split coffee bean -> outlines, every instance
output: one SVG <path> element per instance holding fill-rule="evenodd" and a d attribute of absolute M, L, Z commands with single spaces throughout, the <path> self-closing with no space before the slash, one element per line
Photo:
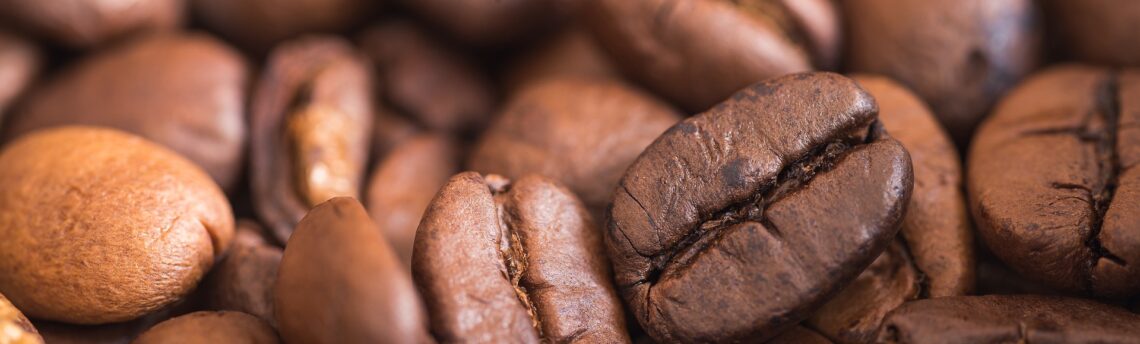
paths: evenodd
<path fill-rule="evenodd" d="M 286 243 L 294 227 L 310 208 L 338 196 L 359 197 L 367 164 L 373 118 L 371 72 L 365 61 L 342 39 L 325 36 L 310 36 L 283 43 L 272 52 L 252 99 L 251 181 L 254 205 L 260 218 L 280 243 Z"/>
<path fill-rule="evenodd" d="M 429 340 L 423 307 L 408 274 L 360 203 L 348 197 L 337 197 L 314 207 L 300 222 L 286 246 L 274 289 L 275 312 L 281 336 L 291 343 L 421 343 Z"/>
<path fill-rule="evenodd" d="M 998 258 L 1023 275 L 1063 291 L 1119 299 L 1140 295 L 1140 167 L 1140 94 L 1140 73 L 1077 65 L 1061 65 L 1038 73 L 1014 89 L 980 128 L 972 145 L 969 160 L 969 193 L 979 235 Z"/>
<path fill-rule="evenodd" d="M 199 311 L 167 320 L 156 325 L 142 334 L 131 343 L 136 344 L 153 344 L 170 343 L 193 344 L 273 344 L 281 342 L 274 330 L 263 321 L 251 315 L 239 312 L 229 311 L 214 312 L 206 311 Z"/>
<path fill-rule="evenodd" d="M 619 291 L 641 326 L 658 342 L 719 342 L 767 340 L 804 319 L 859 275 L 885 248 L 899 230 L 913 182 L 911 161 L 905 149 L 883 131 L 874 99 L 849 78 L 829 73 L 800 73 L 773 79 L 750 86 L 708 111 L 678 123 L 651 144 L 627 170 L 614 193 L 606 237 Z"/>
<path fill-rule="evenodd" d="M 0 291 L 29 317 L 79 324 L 96 324 L 127 321 L 170 305 L 190 292 L 230 244 L 234 227 L 230 206 L 219 187 L 197 166 L 175 153 L 139 137 L 109 129 L 71 126 L 39 131 L 6 145 L 0 156 L 0 238 Z"/>
<path fill-rule="evenodd" d="M 413 253 L 413 275 L 428 307 L 432 331 L 438 341 L 510 342 L 515 343 L 576 342 L 630 343 L 620 303 L 613 289 L 600 235 L 583 204 L 566 188 L 549 179 L 536 176 L 525 176 L 513 182 L 499 176 L 465 172 L 452 177 L 433 199 L 419 227 Z"/>

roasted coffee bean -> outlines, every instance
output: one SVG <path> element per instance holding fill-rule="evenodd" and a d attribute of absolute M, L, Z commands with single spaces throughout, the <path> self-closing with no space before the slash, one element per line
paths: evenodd
<path fill-rule="evenodd" d="M 839 43 L 838 19 L 830 0 L 585 0 L 585 14 L 595 36 L 626 74 L 692 112 L 702 111 L 728 97 L 738 90 L 758 81 L 788 73 L 811 70 L 813 59 L 818 66 L 826 68 L 834 64 Z"/>
<path fill-rule="evenodd" d="M 1135 101 L 1140 96 L 1140 74 L 1134 71 L 1119 71 L 1075 65 L 1062 65 L 1036 74 L 1013 90 L 979 129 L 969 157 L 969 194 L 979 234 L 996 256 L 1021 274 L 1064 291 L 1114 298 L 1124 298 L 1140 294 L 1140 212 L 1140 169 L 1134 168 L 1140 160 L 1140 107 Z"/>
<path fill-rule="evenodd" d="M 461 133 L 475 131 L 485 124 L 494 109 L 496 97 L 492 85 L 483 72 L 457 52 L 451 50 L 407 21 L 394 21 L 370 28 L 361 35 L 359 41 L 362 50 L 376 65 L 377 78 L 385 104 L 398 112 L 410 116 L 427 128 L 440 131 Z"/>
<path fill-rule="evenodd" d="M 373 123 L 371 151 L 371 160 L 376 161 L 384 158 L 390 151 L 404 142 L 422 132 L 421 128 L 404 117 L 382 108 L 380 108 Z"/>
<path fill-rule="evenodd" d="M 240 1 L 218 0 L 188 0 L 193 11 L 202 24 L 251 51 L 263 53 L 281 41 L 309 33 L 328 33 L 339 32 L 354 28 L 368 18 L 379 1 L 369 0 L 244 0 Z"/>
<path fill-rule="evenodd" d="M 530 175 L 511 183 L 503 177 L 466 172 L 453 176 L 432 201 L 418 230 L 413 255 L 413 277 L 428 306 L 433 334 L 441 342 L 461 341 L 531 343 L 546 342 L 588 342 L 629 343 L 620 304 L 612 287 L 600 235 L 582 204 L 569 190 L 546 178 Z"/>
<path fill-rule="evenodd" d="M 118 131 L 91 127 L 62 127 L 29 134 L 5 147 L 0 159 L 0 213 L 0 259 L 0 290 L 29 317 L 81 324 L 93 324 L 126 321 L 171 304 L 189 292 L 228 247 L 234 230 L 230 207 L 219 187 L 197 166 L 173 152 L 141 138 Z"/>
<path fill-rule="evenodd" d="M 511 43 L 515 40 L 527 38 L 565 20 L 567 16 L 573 12 L 579 0 L 399 0 L 407 7 L 429 21 L 439 26 L 450 34 L 465 42 L 477 45 L 501 45 Z"/>
<path fill-rule="evenodd" d="M 34 0 L 0 0 L 0 20 L 67 47 L 86 49 L 135 33 L 157 31 L 169 31 L 181 25 L 184 19 L 184 0 L 133 0 L 127 3 L 119 1 L 95 0 L 44 1 Z"/>
<path fill-rule="evenodd" d="M 1099 0 L 1070 1 L 1060 0 L 1045 0 L 1040 2 L 1045 14 L 1045 19 L 1047 28 L 1064 55 L 1086 62 L 1119 66 L 1134 66 L 1140 64 L 1140 36 L 1136 35 L 1140 28 L 1140 3 L 1127 1 Z"/>
<path fill-rule="evenodd" d="M 0 129 L 2 129 L 4 116 L 8 108 L 29 86 L 38 73 L 41 67 L 41 53 L 33 43 L 6 31 L 0 30 Z"/>
<path fill-rule="evenodd" d="M 796 326 L 788 330 L 784 331 L 774 338 L 766 342 L 768 344 L 831 344 L 832 342 L 824 336 L 810 329 L 803 326 Z"/>
<path fill-rule="evenodd" d="M 643 92 L 615 80 L 576 78 L 550 79 L 530 86 L 514 95 L 482 138 L 468 160 L 467 166 L 477 172 L 499 174 L 512 179 L 528 174 L 539 174 L 558 180 L 576 193 L 591 210 L 600 215 L 622 174 L 642 150 L 667 129 L 681 119 L 680 114 L 666 104 Z"/>
<path fill-rule="evenodd" d="M 132 133 L 167 146 L 199 164 L 225 189 L 230 190 L 235 186 L 241 168 L 246 137 L 245 108 L 247 69 L 241 57 L 224 43 L 204 34 L 172 34 L 151 36 L 119 45 L 85 58 L 31 93 L 26 104 L 11 116 L 4 134 L 8 139 L 42 128 L 64 125 L 90 125 L 111 127 Z"/>
<path fill-rule="evenodd" d="M 238 311 L 254 315 L 271 324 L 275 324 L 273 309 L 273 286 L 283 254 L 280 248 L 267 244 L 261 236 L 261 227 L 249 221 L 239 221 L 231 249 L 216 265 L 206 277 L 199 288 L 204 294 L 203 298 L 204 308 L 212 310 L 227 310 Z"/>
<path fill-rule="evenodd" d="M 173 318 L 158 324 L 140 335 L 133 343 L 138 344 L 160 343 L 209 344 L 233 343 L 238 344 L 265 344 L 280 343 L 281 341 L 271 327 L 258 318 L 245 313 L 229 311 L 213 312 L 201 311 Z"/>
<path fill-rule="evenodd" d="M 404 265 L 410 268 L 413 244 L 418 226 L 425 210 L 436 193 L 459 168 L 458 149 L 454 142 L 442 136 L 433 134 L 421 134 L 409 139 L 392 150 L 384 159 L 380 161 L 370 176 L 366 202 L 370 216 L 378 225 L 396 254 Z"/>
<path fill-rule="evenodd" d="M 912 159 L 914 186 L 901 229 L 893 244 L 838 295 L 813 314 L 806 323 L 839 343 L 864 343 L 873 341 L 883 318 L 887 313 L 905 302 L 918 298 L 964 295 L 974 290 L 975 264 L 972 235 L 963 195 L 958 155 L 950 139 L 924 104 L 908 90 L 887 78 L 865 75 L 853 77 L 878 103 L 880 120 L 887 131 L 907 149 Z"/>
<path fill-rule="evenodd" d="M 13 305 L 9 301 L 3 294 L 0 294 L 0 343 L 13 344 L 40 344 L 44 343 L 43 339 L 30 321 Z"/>
<path fill-rule="evenodd" d="M 960 343 L 964 344 L 1003 343 L 1137 343 L 1140 339 L 1140 316 L 1120 308 L 1082 299 L 1031 295 L 990 295 L 986 296 L 964 296 L 937 298 L 910 302 L 893 311 L 884 321 L 878 339 L 879 343 Z"/>
<path fill-rule="evenodd" d="M 312 36 L 288 42 L 274 49 L 252 99 L 251 181 L 255 207 L 262 221 L 268 226 L 279 242 L 286 243 L 295 225 L 311 207 L 337 196 L 359 197 L 367 163 L 373 117 L 371 98 L 370 69 L 345 41 L 334 37 Z"/>
<path fill-rule="evenodd" d="M 1038 66 L 1042 32 L 1034 3 L 1030 0 L 915 1 L 905 0 L 844 0 L 839 2 L 842 6 L 845 23 L 845 65 L 850 71 L 881 74 L 894 78 L 911 89 L 927 102 L 959 146 L 965 146 L 974 130 L 1000 96 Z"/>
<path fill-rule="evenodd" d="M 881 130 L 874 99 L 848 78 L 830 73 L 801 73 L 773 79 L 745 88 L 711 110 L 680 122 L 652 143 L 625 173 L 614 193 L 606 237 L 620 293 L 644 329 L 660 342 L 759 341 L 770 338 L 802 320 L 853 279 L 879 255 L 898 231 L 912 187 L 911 161 L 904 148 Z"/>
<path fill-rule="evenodd" d="M 315 207 L 301 220 L 286 247 L 275 287 L 276 315 L 281 334 L 287 341 L 302 343 L 378 343 L 383 342 L 404 343 L 423 342 L 429 338 L 426 318 L 410 277 L 359 202 L 347 197 L 337 197 Z"/>
<path fill-rule="evenodd" d="M 595 78 L 609 78 L 620 79 L 620 75 L 610 58 L 588 31 L 582 28 L 574 27 L 562 32 L 516 58 L 509 66 L 504 77 L 505 88 L 512 93 L 518 92 L 526 86 L 549 79 L 572 77 Z"/>

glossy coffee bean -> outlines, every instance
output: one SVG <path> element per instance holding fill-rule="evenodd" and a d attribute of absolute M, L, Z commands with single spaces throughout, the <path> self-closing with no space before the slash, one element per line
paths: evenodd
<path fill-rule="evenodd" d="M 434 134 L 421 134 L 410 138 L 394 148 L 388 155 L 379 162 L 370 176 L 366 199 L 369 214 L 379 227 L 403 264 L 410 268 L 415 237 L 420 221 L 432 198 L 451 176 L 459 171 L 458 150 L 455 143 L 443 136 Z"/>
<path fill-rule="evenodd" d="M 979 234 L 996 256 L 1021 274 L 1064 291 L 1114 298 L 1124 298 L 1140 294 L 1140 202 L 1140 169 L 1134 168 L 1140 160 L 1140 105 L 1135 101 L 1140 95 L 1140 74 L 1130 70 L 1119 71 L 1076 65 L 1061 65 L 1041 72 L 1028 79 L 1003 99 L 990 118 L 980 127 L 969 156 L 969 194 Z"/>
<path fill-rule="evenodd" d="M 1120 308 L 1082 299 L 1032 295 L 989 295 L 985 296 L 961 296 L 929 299 L 910 302 L 893 311 L 885 320 L 878 338 L 878 343 L 963 343 L 979 344 L 992 343 L 1136 343 L 1140 335 L 1140 316 Z"/>
<path fill-rule="evenodd" d="M 582 203 L 567 189 L 549 179 L 531 175 L 512 182 L 495 175 L 484 176 L 473 172 L 464 172 L 451 178 L 432 201 L 418 230 L 413 255 L 413 275 L 428 307 L 433 333 L 440 342 L 462 341 L 531 343 L 546 342 L 588 342 L 629 343 L 621 308 L 612 286 L 600 236 Z"/>
<path fill-rule="evenodd" d="M 667 129 L 681 119 L 679 112 L 652 96 L 616 80 L 577 78 L 549 79 L 532 85 L 515 94 L 482 137 L 468 159 L 467 166 L 474 171 L 497 174 L 515 179 L 528 174 L 538 174 L 550 177 L 569 187 L 591 210 L 600 215 L 622 174 L 642 150 Z"/>
<path fill-rule="evenodd" d="M 215 312 L 201 311 L 173 318 L 158 324 L 140 335 L 131 343 L 140 344 L 178 343 L 189 344 L 216 344 L 230 343 L 237 344 L 266 344 L 281 343 L 280 339 L 271 327 L 260 319 L 251 315 L 239 312 L 227 311 Z"/>
<path fill-rule="evenodd" d="M 0 159 L 0 223 L 0 255 L 0 290 L 29 317 L 81 324 L 96 324 L 131 320 L 175 302 L 189 292 L 228 247 L 234 231 L 230 207 L 219 187 L 197 166 L 173 152 L 144 139 L 115 130 L 86 127 L 63 127 L 30 134 L 4 147 Z"/>
<path fill-rule="evenodd" d="M 149 36 L 100 51 L 76 63 L 45 84 L 32 91 L 25 106 L 12 115 L 5 129 L 5 136 L 9 139 L 39 129 L 63 125 L 90 125 L 111 127 L 129 132 L 162 144 L 196 162 L 227 190 L 234 188 L 241 168 L 246 137 L 245 108 L 247 69 L 241 57 L 228 46 L 214 38 L 203 34 L 192 33 Z"/>
<path fill-rule="evenodd" d="M 1030 0 L 973 0 L 950 2 L 936 1 L 880 0 L 842 0 L 846 38 L 845 66 L 852 72 L 881 74 L 895 79 L 915 92 L 929 105 L 942 124 L 962 148 L 968 143 L 976 125 L 983 119 L 996 101 L 1022 78 L 1035 69 L 1040 62 L 1041 26 L 1035 4 Z"/>
<path fill-rule="evenodd" d="M 258 215 L 281 244 L 287 241 L 295 225 L 311 207 L 337 196 L 359 197 L 367 164 L 373 122 L 372 93 L 368 65 L 344 40 L 328 36 L 311 36 L 283 43 L 271 53 L 252 100 L 251 180 L 254 205 Z"/>
<path fill-rule="evenodd" d="M 594 35 L 628 76 L 692 112 L 702 111 L 727 98 L 736 91 L 761 80 L 789 73 L 810 70 L 813 64 L 826 68 L 834 64 L 839 44 L 838 18 L 831 2 L 823 0 L 782 1 L 760 0 L 727 1 L 722 0 L 585 0 L 585 15 Z"/>
<path fill-rule="evenodd" d="M 3 129 L 3 120 L 8 108 L 16 101 L 18 96 L 22 95 L 38 74 L 42 64 L 41 52 L 33 43 L 8 31 L 0 30 L 0 129 Z"/>
<path fill-rule="evenodd" d="M 72 48 L 89 49 L 136 33 L 173 30 L 184 22 L 184 0 L 132 0 L 128 2 L 109 0 L 74 0 L 52 1 L 24 0 L 0 0 L 0 8 L 4 9 L 0 14 L 0 20 L 19 28 L 33 33 L 54 43 Z"/>
<path fill-rule="evenodd" d="M 187 0 L 190 8 L 203 25 L 250 51 L 263 53 L 279 42 L 306 34 L 319 33 L 335 33 L 354 28 L 366 20 L 381 1 L 365 0 L 245 0 L 239 1 L 217 0 Z"/>
<path fill-rule="evenodd" d="M 9 301 L 3 294 L 0 294 L 0 343 L 21 344 L 40 344 L 45 343 L 43 339 L 30 321 L 13 305 Z"/>
<path fill-rule="evenodd" d="M 912 187 L 911 160 L 902 146 L 881 130 L 874 99 L 846 77 L 828 73 L 803 73 L 772 79 L 746 88 L 711 110 L 680 122 L 652 143 L 624 174 L 614 195 L 606 237 L 620 292 L 640 324 L 655 339 L 662 342 L 727 341 L 762 341 L 800 322 L 851 281 L 879 255 L 898 231 Z"/>
<path fill-rule="evenodd" d="M 410 277 L 360 203 L 348 197 L 336 197 L 315 207 L 301 221 L 286 246 L 274 289 L 276 316 L 282 337 L 291 342 L 308 343 L 418 343 L 428 339 L 426 318 Z"/>
<path fill-rule="evenodd" d="M 272 325 L 276 325 L 273 310 L 273 286 L 282 257 L 282 250 L 265 242 L 261 237 L 261 227 L 249 221 L 239 221 L 231 249 L 216 265 L 206 277 L 198 288 L 203 294 L 203 308 L 211 310 L 223 310 L 238 311 L 256 316 Z"/>
<path fill-rule="evenodd" d="M 485 125 L 494 109 L 496 98 L 494 87 L 480 69 L 458 52 L 452 50 L 409 21 L 393 21 L 372 27 L 365 31 L 358 40 L 363 53 L 371 59 L 375 65 L 378 86 L 386 105 L 395 111 L 409 116 L 426 128 L 443 132 L 467 133 L 476 131 Z"/>
<path fill-rule="evenodd" d="M 1040 1 L 1048 31 L 1053 37 L 1063 55 L 1088 63 L 1118 66 L 1135 66 L 1140 64 L 1140 37 L 1135 34 L 1140 28 L 1140 3 L 1125 1 L 1101 0 L 1071 1 L 1057 0 Z"/>

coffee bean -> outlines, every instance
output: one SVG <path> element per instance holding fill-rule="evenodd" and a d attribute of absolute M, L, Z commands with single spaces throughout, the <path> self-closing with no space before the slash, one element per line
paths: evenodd
<path fill-rule="evenodd" d="M 275 320 L 273 310 L 273 286 L 283 254 L 280 248 L 267 244 L 261 237 L 261 228 L 253 222 L 239 220 L 232 247 L 225 257 L 221 259 L 205 278 L 199 288 L 204 294 L 203 298 L 204 308 L 212 310 L 229 310 L 242 312 L 254 315 L 275 326 Z"/>
<path fill-rule="evenodd" d="M 77 49 L 90 49 L 123 37 L 141 32 L 170 31 L 182 25 L 184 18 L 184 0 L 133 0 L 128 3 L 100 0 L 78 0 L 62 2 L 47 2 L 35 0 L 0 0 L 0 8 L 5 9 L 0 14 L 0 18 L 6 23 L 36 34 L 54 43 Z"/>
<path fill-rule="evenodd" d="M 505 45 L 521 39 L 527 38 L 565 20 L 576 6 L 579 0 L 400 0 L 399 2 L 426 20 L 435 24 L 451 35 L 467 43 L 484 46 Z"/>
<path fill-rule="evenodd" d="M 308 33 L 330 33 L 339 32 L 354 28 L 367 19 L 378 2 L 370 0 L 246 0 L 238 1 L 216 0 L 187 0 L 190 8 L 204 26 L 235 42 L 247 50 L 261 54 L 273 47 L 276 43 Z"/>
<path fill-rule="evenodd" d="M 549 79 L 532 85 L 513 96 L 471 154 L 467 164 L 472 170 L 515 178 L 534 173 L 556 179 L 574 191 L 592 211 L 600 215 L 622 174 L 642 150 L 667 129 L 681 119 L 680 114 L 666 104 L 641 91 L 614 80 L 578 78 Z"/>
<path fill-rule="evenodd" d="M 806 317 L 850 281 L 879 255 L 899 229 L 912 186 L 911 161 L 902 146 L 884 133 L 876 118 L 877 108 L 873 99 L 850 79 L 830 73 L 805 73 L 776 78 L 749 87 L 708 111 L 678 123 L 649 146 L 626 172 L 615 192 L 606 236 L 619 290 L 641 325 L 658 341 L 759 341 L 772 337 Z"/>
<path fill-rule="evenodd" d="M 240 56 L 222 42 L 203 34 L 172 34 L 146 37 L 103 50 L 81 60 L 44 85 L 37 87 L 28 97 L 26 105 L 14 113 L 8 122 L 4 135 L 9 139 L 39 129 L 63 125 L 90 125 L 111 127 L 132 133 L 164 145 L 186 156 L 206 170 L 224 189 L 232 190 L 236 185 L 242 164 L 244 145 L 246 139 L 245 106 L 247 69 Z"/>
<path fill-rule="evenodd" d="M 1140 316 L 1120 308 L 1082 299 L 1031 295 L 990 295 L 986 296 L 962 296 L 938 298 L 910 302 L 895 310 L 885 319 L 878 338 L 879 343 L 1104 343 L 1136 343 L 1140 335 Z"/>
<path fill-rule="evenodd" d="M 133 343 L 137 344 L 160 343 L 170 343 L 174 342 L 189 344 L 226 343 L 265 344 L 280 343 L 281 341 L 271 327 L 258 318 L 245 313 L 229 311 L 215 312 L 200 311 L 181 316 L 162 322 L 140 335 Z"/>
<path fill-rule="evenodd" d="M 979 234 L 995 255 L 1021 274 L 1064 291 L 1114 298 L 1124 298 L 1140 294 L 1140 241 L 1140 169 L 1133 168 L 1140 159 L 1140 120 L 1134 100 L 1140 93 L 1140 75 L 1133 71 L 1119 71 L 1076 65 L 1062 65 L 1036 74 L 1013 90 L 999 105 L 979 130 L 969 156 L 969 192 Z"/>
<path fill-rule="evenodd" d="M 199 168 L 173 152 L 141 138 L 118 131 L 88 127 L 63 127 L 31 133 L 5 147 L 0 159 L 0 223 L 0 261 L 0 291 L 30 317 L 81 324 L 93 324 L 126 321 L 171 304 L 189 292 L 228 246 L 234 230 L 230 207 L 217 185 Z"/>
<path fill-rule="evenodd" d="M 10 32 L 0 30 L 0 129 L 2 129 L 4 116 L 10 105 L 14 103 L 18 96 L 22 95 L 38 74 L 42 64 L 42 54 L 34 44 Z"/>
<path fill-rule="evenodd" d="M 392 21 L 367 29 L 358 40 L 362 50 L 376 65 L 377 79 L 380 84 L 383 98 L 394 111 L 411 117 L 428 129 L 461 134 L 475 132 L 484 126 L 494 110 L 496 97 L 493 86 L 483 72 L 457 52 L 450 49 L 408 21 Z"/>
<path fill-rule="evenodd" d="M 281 335 L 289 341 L 308 343 L 333 343 L 424 342 L 427 338 L 427 326 L 420 301 L 409 277 L 396 256 L 359 202 L 347 197 L 338 197 L 316 206 L 299 223 L 284 252 L 274 290 L 277 321 Z"/>
<path fill-rule="evenodd" d="M 384 159 L 379 162 L 369 178 L 369 184 L 366 197 L 369 214 L 378 225 L 402 263 L 407 267 L 411 267 L 412 253 L 416 232 L 421 219 L 430 202 L 436 193 L 447 181 L 451 176 L 459 171 L 458 149 L 452 141 L 441 135 L 429 134 L 421 134 L 409 139 L 392 150 Z"/>
<path fill-rule="evenodd" d="M 1034 3 L 1029 0 L 975 0 L 948 2 L 938 1 L 875 0 L 841 0 L 846 26 L 846 50 L 845 65 L 852 72 L 883 74 L 899 81 L 923 98 L 960 147 L 965 147 L 975 128 L 999 97 L 1035 68 L 1040 63 L 1041 27 Z"/>
<path fill-rule="evenodd" d="M 528 85 L 550 79 L 571 77 L 620 79 L 620 74 L 596 40 L 586 29 L 574 26 L 546 40 L 536 47 L 524 53 L 511 62 L 503 77 L 505 86 L 512 94 L 518 92 Z"/>
<path fill-rule="evenodd" d="M 43 339 L 30 321 L 13 305 L 9 301 L 3 294 L 0 294 L 0 342 L 16 344 L 27 344 L 44 343 Z"/>
<path fill-rule="evenodd" d="M 341 39 L 322 36 L 312 36 L 288 42 L 276 48 L 270 55 L 268 64 L 253 96 L 252 107 L 251 181 L 255 207 L 262 221 L 268 226 L 279 242 L 286 243 L 295 225 L 311 207 L 337 196 L 359 197 L 367 162 L 373 114 L 371 100 L 372 90 L 368 77 L 370 70 L 362 59 Z"/>
<path fill-rule="evenodd" d="M 803 326 L 796 326 L 781 333 L 776 337 L 766 342 L 768 344 L 830 344 L 833 342 L 815 331 Z"/>
<path fill-rule="evenodd" d="M 1069 1 L 1056 0 L 1039 1 L 1044 11 L 1047 27 L 1064 55 L 1089 63 L 1125 66 L 1140 64 L 1140 41 L 1135 34 L 1140 28 L 1137 19 L 1140 15 L 1140 3 L 1103 0 Z"/>
<path fill-rule="evenodd" d="M 428 306 L 433 334 L 441 342 L 464 341 L 534 343 L 541 342 L 629 342 L 619 302 L 612 287 L 600 236 L 584 207 L 570 191 L 549 179 L 527 175 L 512 183 L 501 176 L 465 172 L 452 177 L 432 201 L 418 230 L 413 255 L 413 277 Z"/>
<path fill-rule="evenodd" d="M 873 341 L 883 318 L 889 312 L 906 302 L 920 297 L 920 280 L 922 276 L 915 266 L 903 240 L 898 237 L 882 254 L 853 281 L 806 320 L 805 324 L 839 343 L 868 343 Z"/>
<path fill-rule="evenodd" d="M 822 0 L 790 1 L 747 0 L 743 1 L 671 0 L 587 0 L 584 5 L 586 19 L 595 36 L 627 75 L 692 112 L 702 111 L 733 94 L 737 90 L 763 79 L 811 69 L 813 56 L 820 66 L 832 65 L 838 45 L 838 19 L 830 2 Z"/>

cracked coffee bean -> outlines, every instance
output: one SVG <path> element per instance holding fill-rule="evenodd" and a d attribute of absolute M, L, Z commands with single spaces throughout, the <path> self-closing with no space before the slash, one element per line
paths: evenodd
<path fill-rule="evenodd" d="M 481 138 L 466 164 L 474 171 L 497 174 L 510 178 L 517 178 L 527 174 L 538 174 L 555 179 L 576 193 L 594 214 L 601 214 L 622 174 L 642 150 L 663 132 L 681 119 L 681 115 L 668 105 L 650 95 L 616 80 L 576 78 L 549 79 L 530 86 L 516 94 Z"/>
<path fill-rule="evenodd" d="M 994 103 L 1008 90 L 1038 66 L 1041 52 L 1041 28 L 1035 4 L 1032 0 L 976 0 L 954 1 L 868 0 L 839 0 L 843 9 L 845 24 L 845 67 L 852 72 L 882 74 L 898 80 L 923 98 L 960 147 L 965 147 L 977 125 L 987 114 Z"/>
<path fill-rule="evenodd" d="M 27 0 L 0 0 L 0 21 L 35 34 L 52 42 L 71 48 L 90 49 L 127 36 L 147 32 L 170 31 L 182 25 L 184 14 L 184 0 L 75 0 L 53 1 Z"/>
<path fill-rule="evenodd" d="M 429 339 L 428 328 L 422 305 L 410 277 L 385 239 L 359 202 L 347 197 L 337 197 L 316 206 L 300 222 L 285 248 L 274 291 L 277 323 L 282 337 L 291 342 L 304 343 L 422 343 Z"/>
<path fill-rule="evenodd" d="M 1117 299 L 1140 295 L 1140 167 L 1140 103 L 1140 74 L 1130 70 L 1122 71 L 1076 65 L 1061 65 L 1036 74 L 1011 92 L 979 130 L 969 157 L 969 193 L 980 236 L 998 258 L 1023 275 L 1064 291 Z"/>
<path fill-rule="evenodd" d="M 923 103 L 907 89 L 885 77 L 858 75 L 853 77 L 879 104 L 879 118 L 886 130 L 907 149 L 912 160 L 914 176 L 914 185 L 900 232 L 894 243 L 842 292 L 813 314 L 807 323 L 836 341 L 843 343 L 862 343 L 872 341 L 885 314 L 907 301 L 919 298 L 964 295 L 973 291 L 976 276 L 972 232 L 962 189 L 962 179 L 958 153 L 949 137 Z"/>
<path fill-rule="evenodd" d="M 586 342 L 629 343 L 621 307 L 612 286 L 600 235 L 582 204 L 569 190 L 546 178 L 530 175 L 513 182 L 496 175 L 483 176 L 474 172 L 464 172 L 451 178 L 431 203 L 418 230 L 413 255 L 413 277 L 428 306 L 433 334 L 439 342 L 467 341 L 528 343 L 549 342 Z"/>
<path fill-rule="evenodd" d="M 340 32 L 354 28 L 369 18 L 379 1 L 369 0 L 243 0 L 239 1 L 221 0 L 186 0 L 201 24 L 237 44 L 248 51 L 263 53 L 279 42 L 307 34 Z"/>
<path fill-rule="evenodd" d="M 282 257 L 282 250 L 265 242 L 261 235 L 262 228 L 255 223 L 247 221 L 239 221 L 231 249 L 216 265 L 206 277 L 198 288 L 204 293 L 203 305 L 206 309 L 239 311 L 256 316 L 275 326 L 272 298 L 273 286 Z"/>
<path fill-rule="evenodd" d="M 82 59 L 30 93 L 22 106 L 13 113 L 5 128 L 5 137 L 9 139 L 43 128 L 65 125 L 89 125 L 110 127 L 129 132 L 164 145 L 197 163 L 210 174 L 222 188 L 231 192 L 236 186 L 243 163 L 247 127 L 245 120 L 247 68 L 241 56 L 226 44 L 210 36 L 196 33 L 175 33 L 145 37 L 102 50 Z"/>
<path fill-rule="evenodd" d="M 131 343 L 136 344 L 152 344 L 169 343 L 192 344 L 272 344 L 281 342 L 276 333 L 268 324 L 254 316 L 240 312 L 228 311 L 213 312 L 209 311 L 199 311 L 170 319 L 159 323 L 142 334 Z"/>
<path fill-rule="evenodd" d="M 311 207 L 337 196 L 360 197 L 371 140 L 373 113 L 371 98 L 370 69 L 363 58 L 357 55 L 346 42 L 338 38 L 322 36 L 311 36 L 283 43 L 271 53 L 265 70 L 253 96 L 252 105 L 251 181 L 255 207 L 260 217 L 281 244 L 287 241 L 295 225 Z"/>
<path fill-rule="evenodd" d="M 1058 343 L 1136 343 L 1140 337 L 1140 316 L 1118 307 L 1082 299 L 1033 295 L 990 295 L 986 296 L 958 296 L 914 301 L 903 305 L 886 317 L 876 342 L 894 344 L 919 344 Z"/>
<path fill-rule="evenodd" d="M 79 324 L 97 324 L 127 321 L 170 305 L 190 292 L 230 244 L 234 228 L 230 206 L 219 187 L 197 166 L 175 153 L 145 139 L 111 129 L 72 126 L 38 131 L 5 146 L 0 158 L 0 212 L 0 252 L 0 290 L 29 317 Z"/>
<path fill-rule="evenodd" d="M 42 54 L 36 46 L 31 42 L 10 32 L 0 29 L 0 129 L 3 129 L 3 120 L 8 109 L 25 91 L 34 80 L 43 65 Z"/>
<path fill-rule="evenodd" d="M 0 294 L 0 343 L 17 344 L 40 344 L 45 343 L 43 339 L 30 321 L 13 305 L 9 301 L 3 294 Z"/>
<path fill-rule="evenodd" d="M 911 160 L 901 145 L 883 132 L 874 100 L 852 80 L 829 72 L 786 75 L 750 86 L 706 112 L 680 122 L 652 143 L 625 173 L 614 193 L 606 237 L 619 291 L 643 328 L 658 342 L 760 341 L 770 338 L 805 318 L 851 281 L 881 253 L 898 231 L 912 187 Z"/>
<path fill-rule="evenodd" d="M 585 19 L 599 42 L 610 54 L 618 66 L 630 77 L 692 112 L 702 111 L 728 97 L 738 90 L 758 81 L 790 73 L 811 70 L 813 63 L 820 68 L 830 68 L 837 57 L 840 35 L 837 12 L 829 0 L 585 0 Z"/>
<path fill-rule="evenodd" d="M 1040 2 L 1048 29 L 1063 54 L 1085 62 L 1118 66 L 1140 65 L 1140 35 L 1135 34 L 1140 31 L 1140 2 L 1107 0 L 1087 0 L 1077 1 L 1055 0 L 1045 0 Z"/>

